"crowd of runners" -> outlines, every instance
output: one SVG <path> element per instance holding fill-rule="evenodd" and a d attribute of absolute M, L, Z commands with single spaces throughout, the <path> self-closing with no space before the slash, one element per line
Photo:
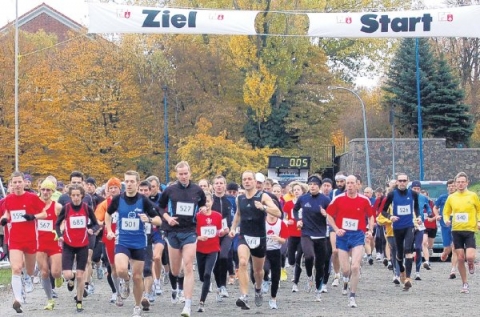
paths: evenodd
<path fill-rule="evenodd" d="M 131 292 L 134 300 L 133 316 L 141 316 L 163 292 L 164 284 L 170 283 L 172 303 L 184 303 L 180 316 L 189 317 L 193 310 L 201 313 L 213 308 L 206 305 L 207 294 L 213 293 L 217 302 L 229 297 L 228 287 L 237 281 L 240 293 L 235 305 L 246 311 L 254 304 L 259 308 L 267 295 L 269 309 L 278 309 L 277 297 L 280 281 L 287 281 L 287 266 L 293 267 L 291 292 L 310 292 L 313 301 L 320 302 L 329 285 L 340 289 L 349 307 L 357 307 L 356 298 L 363 260 L 372 266 L 375 260 L 392 271 L 392 281 L 407 292 L 420 279 L 420 268 L 430 270 L 429 258 L 437 231 L 437 226 L 441 226 L 444 249 L 441 258 L 444 262 L 450 255 L 452 265 L 449 278 L 456 279 L 457 270 L 462 282 L 460 292 L 469 293 L 467 271 L 473 275 L 476 250 L 475 233 L 480 225 L 480 201 L 477 194 L 468 190 L 468 177 L 463 171 L 447 182 L 445 193 L 432 202 L 418 181 L 413 181 L 408 189 L 409 177 L 401 172 L 384 188 L 363 188 L 360 176 L 338 171 L 333 180 L 313 174 L 306 182 L 294 181 L 283 186 L 259 173 L 248 171 L 243 172 L 240 186 L 218 175 L 212 180 L 203 179 L 193 184 L 189 164 L 183 160 L 175 166 L 176 181 L 163 186 L 156 175 L 142 180 L 136 171 L 126 171 L 122 180 L 112 176 L 104 185 L 97 186 L 96 180 L 77 171 L 72 172 L 66 186 L 51 175 L 38 180 L 35 187 L 31 176 L 16 171 L 12 174 L 8 183 L 8 195 L 0 200 L 0 222 L 4 232 L 2 244 L 6 244 L 12 273 L 13 309 L 22 314 L 25 299 L 34 288 L 34 278 L 38 279 L 46 297 L 45 310 L 55 310 L 56 291 L 65 285 L 73 295 L 76 313 L 85 311 L 83 299 L 96 292 L 93 277 L 107 280 L 112 294 L 105 294 L 105 300 L 121 308 Z M 196 275 L 202 284 L 198 307 L 191 307 Z M 304 287 L 298 286 L 303 269 L 307 282 Z"/>

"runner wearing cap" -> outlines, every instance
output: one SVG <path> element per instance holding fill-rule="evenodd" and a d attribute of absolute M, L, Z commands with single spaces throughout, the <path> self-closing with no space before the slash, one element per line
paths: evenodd
<path fill-rule="evenodd" d="M 336 244 L 336 234 L 329 225 L 328 228 L 328 233 L 332 250 L 331 260 L 334 272 L 334 278 L 332 282 L 332 286 L 335 287 L 339 286 L 340 278 L 340 264 L 338 256 L 338 252 Z M 332 199 L 336 196 L 344 192 L 345 188 L 345 182 L 347 175 L 345 171 L 340 171 L 336 173 L 335 178 L 336 189 L 332 190 L 330 193 L 330 199 Z"/>
<path fill-rule="evenodd" d="M 350 282 L 349 307 L 353 308 L 357 307 L 355 297 L 360 275 L 360 270 L 361 262 L 364 251 L 364 243 L 366 237 L 372 237 L 374 222 L 374 212 L 371 206 L 370 201 L 366 196 L 358 194 L 358 190 L 356 186 L 357 180 L 355 176 L 351 175 L 346 178 L 346 191 L 342 194 L 335 197 L 327 209 L 327 217 L 329 222 L 337 236 L 337 245 L 339 252 L 340 263 L 342 268 L 344 285 L 342 294 L 346 295 L 349 282 Z M 368 219 L 368 230 L 365 232 L 367 225 L 366 219 Z"/>
<path fill-rule="evenodd" d="M 306 290 L 309 292 L 313 291 L 314 283 L 315 282 L 315 301 L 321 301 L 321 292 L 324 274 L 325 261 L 327 253 L 326 241 L 327 231 L 326 208 L 330 203 L 330 199 L 326 196 L 319 192 L 322 182 L 319 176 L 314 175 L 308 178 L 309 193 L 300 196 L 295 204 L 293 211 L 294 216 L 297 223 L 297 227 L 301 229 L 301 244 L 305 259 L 305 266 L 307 277 L 307 283 Z M 315 266 L 315 280 L 313 278 L 313 266 Z"/>

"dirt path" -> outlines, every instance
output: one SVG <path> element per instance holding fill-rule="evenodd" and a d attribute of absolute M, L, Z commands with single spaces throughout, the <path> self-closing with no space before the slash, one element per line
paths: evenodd
<path fill-rule="evenodd" d="M 252 309 L 244 312 L 234 305 L 238 294 L 238 285 L 229 286 L 230 298 L 224 299 L 223 303 L 216 303 L 214 294 L 210 293 L 207 299 L 205 313 L 196 313 L 201 285 L 197 277 L 192 309 L 192 316 L 251 316 L 256 315 L 279 316 L 377 316 L 446 316 L 461 316 L 480 311 L 480 268 L 475 275 L 469 275 L 471 292 L 467 294 L 460 294 L 461 282 L 459 278 L 449 281 L 450 263 L 433 262 L 431 271 L 421 270 L 422 281 L 415 281 L 412 289 L 408 293 L 393 284 L 391 273 L 379 262 L 375 262 L 373 266 L 364 263 L 357 298 L 358 308 L 347 308 L 347 297 L 341 295 L 341 289 L 328 286 L 328 293 L 323 295 L 323 302 L 313 302 L 314 294 L 303 292 L 306 275 L 302 274 L 299 293 L 291 293 L 291 282 L 281 282 L 278 298 L 279 311 L 270 310 L 268 304 L 269 295 L 265 297 L 263 306 L 259 308 L 255 307 L 252 300 Z M 38 283 L 33 293 L 27 294 L 27 302 L 24 306 L 24 316 L 72 316 L 77 315 L 73 298 L 64 285 L 58 292 L 59 296 L 54 311 L 44 311 L 45 295 Z M 132 298 L 127 299 L 123 308 L 119 308 L 109 303 L 110 293 L 106 279 L 98 280 L 94 279 L 96 289 L 95 293 L 84 300 L 84 316 L 131 316 L 133 305 Z M 164 285 L 164 295 L 158 297 L 149 312 L 142 314 L 146 316 L 180 316 L 183 305 L 170 303 L 170 286 Z M 0 295 L 0 316 L 22 316 L 15 313 L 11 307 L 12 299 L 12 291 L 2 291 Z M 292 268 L 288 268 L 289 280 L 292 276 Z"/>

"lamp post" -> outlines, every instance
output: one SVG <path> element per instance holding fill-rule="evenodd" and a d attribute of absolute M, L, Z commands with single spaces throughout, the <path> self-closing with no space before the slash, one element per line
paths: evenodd
<path fill-rule="evenodd" d="M 392 179 L 395 179 L 395 125 L 394 127 L 395 119 L 395 112 L 393 106 L 391 107 L 390 113 L 389 120 L 392 127 Z"/>
<path fill-rule="evenodd" d="M 165 84 L 162 88 L 162 89 L 164 93 L 164 133 L 165 153 L 165 181 L 167 185 L 169 182 L 169 150 L 168 129 L 168 122 L 167 101 L 167 87 Z"/>
<path fill-rule="evenodd" d="M 362 107 L 363 117 L 364 136 L 365 150 L 366 159 L 367 177 L 367 183 L 368 187 L 371 187 L 370 165 L 369 158 L 368 142 L 367 135 L 366 109 L 363 101 L 357 93 L 352 90 L 348 88 L 336 86 L 329 86 L 328 89 L 331 90 L 345 90 L 353 94 L 360 102 Z"/>

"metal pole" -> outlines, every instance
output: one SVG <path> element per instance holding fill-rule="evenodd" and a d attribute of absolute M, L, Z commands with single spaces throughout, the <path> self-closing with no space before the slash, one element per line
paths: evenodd
<path fill-rule="evenodd" d="M 0 177 L 0 188 L 3 196 L 1 197 L 6 197 L 6 195 L 2 180 Z"/>
<path fill-rule="evenodd" d="M 419 40 L 417 37 L 415 43 L 416 65 L 416 80 L 417 96 L 417 100 L 418 122 L 417 120 L 418 127 L 419 149 L 419 170 L 420 168 L 419 179 L 420 181 L 424 180 L 423 159 L 423 130 L 422 126 L 421 103 L 420 80 L 419 52 Z"/>
<path fill-rule="evenodd" d="M 165 181 L 167 185 L 169 182 L 169 150 L 168 129 L 168 122 L 167 101 L 167 87 L 166 85 L 162 88 L 164 92 L 164 134 L 165 154 Z"/>
<path fill-rule="evenodd" d="M 369 158 L 368 140 L 367 135 L 366 111 L 365 106 L 363 101 L 357 93 L 350 89 L 343 87 L 335 86 L 331 86 L 327 88 L 330 90 L 344 90 L 348 91 L 357 97 L 357 98 L 360 102 L 362 107 L 363 117 L 364 136 L 365 152 L 366 159 L 367 179 L 367 183 L 368 187 L 371 187 L 370 165 Z"/>
<path fill-rule="evenodd" d="M 390 121 L 392 128 L 392 179 L 395 179 L 395 126 L 394 128 L 395 113 L 393 109 L 393 107 L 390 112 Z"/>
<path fill-rule="evenodd" d="M 19 171 L 19 111 L 18 107 L 19 99 L 19 58 L 18 35 L 18 0 L 16 0 L 16 8 L 15 31 L 15 46 L 14 50 L 15 60 L 15 88 L 14 92 L 15 98 L 14 104 L 15 128 L 15 138 L 14 142 L 15 150 L 15 171 Z"/>

